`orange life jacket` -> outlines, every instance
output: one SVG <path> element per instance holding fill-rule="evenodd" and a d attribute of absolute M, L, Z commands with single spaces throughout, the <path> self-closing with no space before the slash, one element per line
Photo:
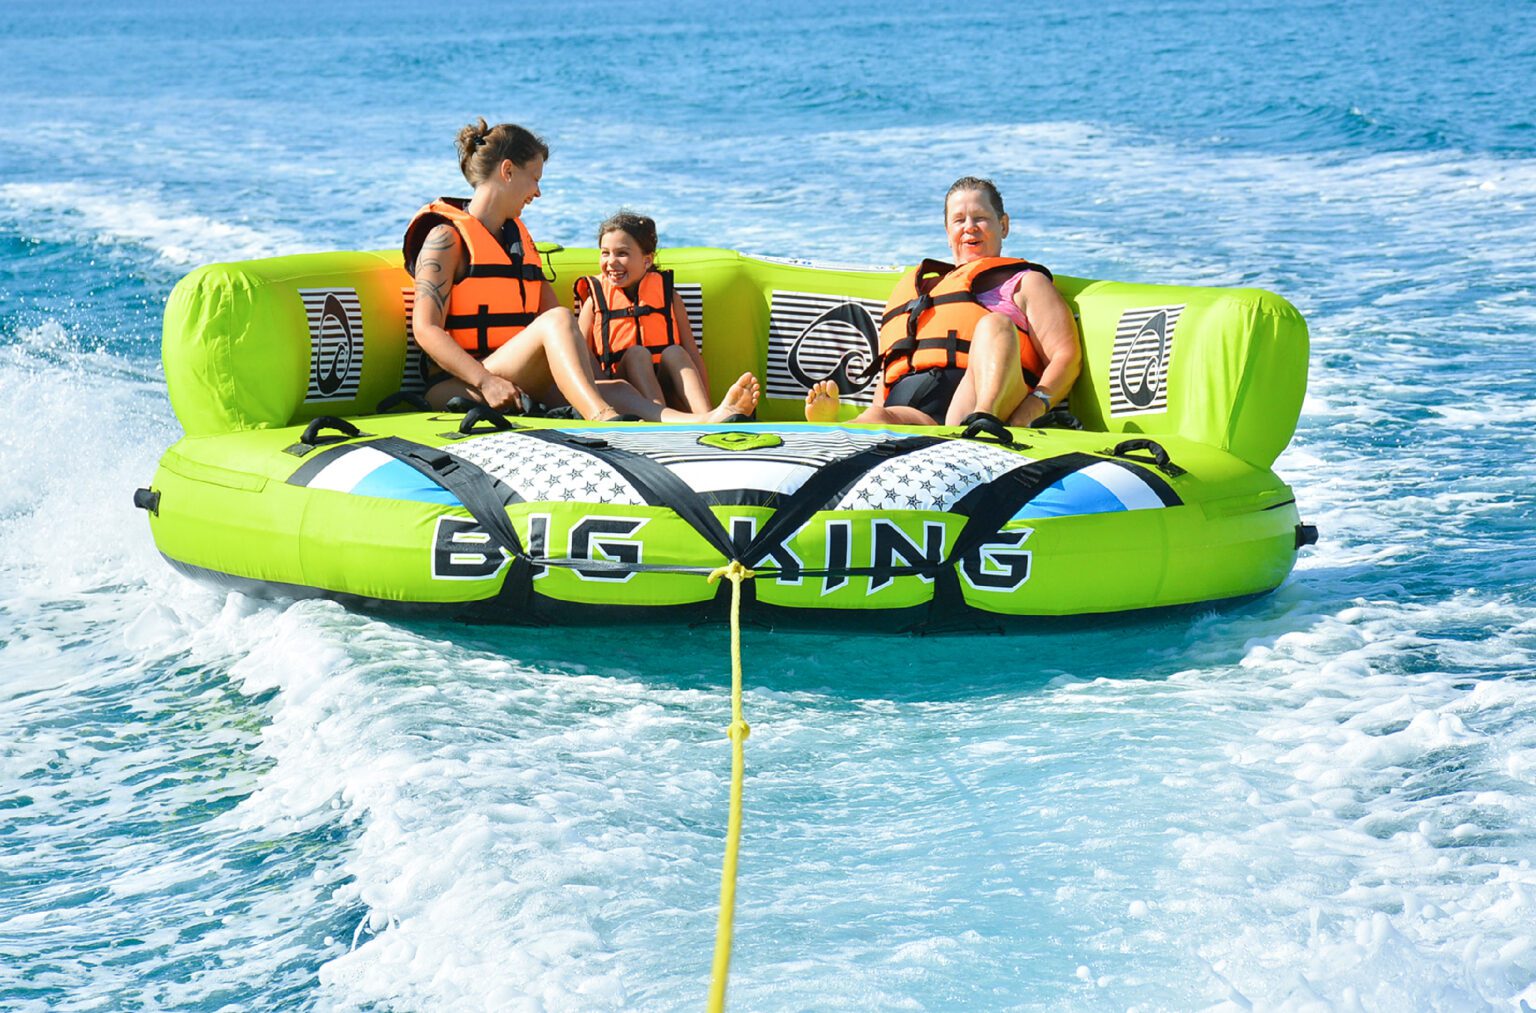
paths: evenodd
<path fill-rule="evenodd" d="M 975 260 L 959 267 L 937 260 L 926 260 L 899 280 L 882 316 L 879 339 L 884 383 L 886 390 L 906 373 L 944 367 L 966 368 L 973 331 L 979 321 L 990 312 L 973 294 L 978 279 L 990 272 L 1006 267 L 1050 273 L 1043 268 L 1023 259 L 996 257 Z M 1033 342 L 1021 333 L 1019 337 L 1021 367 L 1029 387 L 1036 386 L 1044 366 Z"/>
<path fill-rule="evenodd" d="M 528 231 L 519 218 L 513 218 L 503 229 L 503 240 L 493 236 L 480 220 L 465 210 L 466 198 L 441 198 L 423 207 L 409 224 L 403 243 L 404 264 L 414 277 L 417 257 L 430 229 L 447 222 L 456 229 L 468 254 L 467 274 L 451 286 L 444 328 L 463 349 L 480 359 L 513 338 L 537 318 L 543 279 L 541 258 Z"/>
<path fill-rule="evenodd" d="M 577 307 L 589 297 L 595 300 L 596 317 L 589 344 L 605 375 L 613 375 L 614 367 L 627 349 L 639 343 L 651 351 L 653 365 L 659 364 L 662 350 L 681 341 L 673 312 L 675 287 L 672 271 L 652 268 L 641 278 L 635 299 L 605 276 L 578 278 L 573 287 Z"/>

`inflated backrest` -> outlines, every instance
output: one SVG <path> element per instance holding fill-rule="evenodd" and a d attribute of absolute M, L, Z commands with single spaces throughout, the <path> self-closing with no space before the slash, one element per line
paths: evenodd
<path fill-rule="evenodd" d="M 381 399 L 400 390 L 420 392 L 429 366 L 410 336 L 411 283 L 396 252 L 313 254 L 203 267 L 177 284 L 166 309 L 163 354 L 172 405 L 189 435 L 289 425 L 323 415 L 372 414 Z M 1133 433 L 1174 433 L 1224 449 L 1262 467 L 1270 464 L 1293 435 L 1306 385 L 1308 343 L 1305 322 L 1287 301 L 1261 290 L 1153 286 L 1058 277 L 1057 285 L 1079 318 L 1084 351 L 1082 373 L 1070 396 L 1070 407 L 1091 430 Z M 765 421 L 800 420 L 806 389 L 817 380 L 834 377 L 842 388 L 845 418 L 869 403 L 877 387 L 878 319 L 901 270 L 847 268 L 747 257 L 727 249 L 689 248 L 662 251 L 659 262 L 673 271 L 718 397 L 742 371 L 754 371 L 764 388 L 758 416 Z M 598 270 L 595 249 L 545 249 L 545 270 L 562 302 L 570 307 L 574 279 Z"/>
<path fill-rule="evenodd" d="M 406 354 L 404 291 L 410 280 L 400 265 L 399 254 L 353 252 L 300 255 L 202 267 L 184 278 L 170 294 L 164 320 L 162 352 L 171 404 L 188 435 L 284 426 L 323 415 L 345 416 L 371 413 L 381 398 L 401 388 Z"/>
<path fill-rule="evenodd" d="M 1071 408 L 1088 429 L 1141 434 L 1173 433 L 1222 449 L 1259 466 L 1268 467 L 1293 437 L 1306 389 L 1309 343 L 1305 321 L 1288 301 L 1263 290 L 1145 285 L 1058 277 L 1057 284 L 1078 315 L 1083 349 L 1082 372 L 1071 394 Z"/>

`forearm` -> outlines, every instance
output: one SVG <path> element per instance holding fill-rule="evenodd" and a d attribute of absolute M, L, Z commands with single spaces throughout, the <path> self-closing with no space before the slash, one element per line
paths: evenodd
<path fill-rule="evenodd" d="M 416 328 L 417 342 L 425 353 L 444 370 L 468 385 L 477 388 L 483 385 L 487 377 L 492 375 L 481 362 L 458 344 L 446 330 L 436 326 L 421 327 Z"/>
<path fill-rule="evenodd" d="M 1080 360 L 1076 354 L 1060 354 L 1051 358 L 1034 388 L 1050 395 L 1052 406 L 1059 405 L 1065 398 L 1075 383 L 1080 371 Z"/>

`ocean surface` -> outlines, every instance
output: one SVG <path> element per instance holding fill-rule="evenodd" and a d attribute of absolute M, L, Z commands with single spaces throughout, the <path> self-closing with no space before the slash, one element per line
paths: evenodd
<path fill-rule="evenodd" d="M 197 264 L 301 251 L 391 247 L 424 199 L 461 192 L 452 138 L 474 116 L 525 123 L 551 142 L 543 196 L 526 216 L 536 238 L 590 246 L 599 219 L 623 204 L 655 215 L 665 242 L 842 262 L 901 263 L 942 251 L 941 194 L 962 173 L 995 177 L 1013 216 L 1008 250 L 1080 277 L 1271 288 L 1293 301 L 1312 326 L 1311 384 L 1296 440 L 1276 465 L 1323 536 L 1280 590 L 1258 601 L 1062 631 L 932 639 L 746 631 L 747 811 L 730 999 L 746 1010 L 1517 1010 L 1536 1006 L 1536 377 L 1536 5 L 1504 2 L 1225 5 L 1143 0 L 1051 10 L 1006 3 L 553 4 L 463 5 L 136 2 L 0 4 L 0 801 L 0 1008 L 8 1010 L 697 1010 L 706 997 L 726 811 L 729 656 L 724 629 L 502 630 L 379 619 L 324 602 L 270 603 L 186 582 L 162 562 L 130 497 L 178 434 L 159 364 L 160 309 L 173 283 Z"/>

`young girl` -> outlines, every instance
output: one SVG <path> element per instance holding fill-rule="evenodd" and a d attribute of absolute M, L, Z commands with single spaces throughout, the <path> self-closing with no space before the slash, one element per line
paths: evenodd
<path fill-rule="evenodd" d="M 656 268 L 657 232 L 652 218 L 621 210 L 599 226 L 599 276 L 578 278 L 573 287 L 579 327 L 586 340 L 598 377 L 624 380 L 656 404 L 691 412 L 710 411 L 707 371 L 694 339 L 685 305 L 673 286 L 672 272 Z"/>

